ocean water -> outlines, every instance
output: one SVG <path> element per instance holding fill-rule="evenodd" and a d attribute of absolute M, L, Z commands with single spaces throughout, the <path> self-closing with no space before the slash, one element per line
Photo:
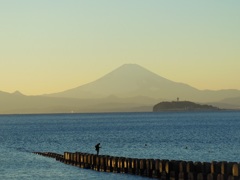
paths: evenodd
<path fill-rule="evenodd" d="M 83 169 L 58 162 L 53 159 L 40 156 L 32 153 L 36 151 L 43 152 L 54 152 L 62 154 L 64 151 L 75 152 L 77 151 L 91 153 L 95 153 L 94 145 L 100 142 L 101 144 L 100 154 L 138 158 L 149 158 L 192 161 L 229 161 L 240 162 L 240 112 L 235 112 L 228 111 L 224 112 L 187 112 L 165 113 L 110 113 L 88 114 L 60 114 L 38 115 L 0 115 L 0 179 L 8 180 L 9 179 L 27 179 L 32 180 L 48 179 L 52 180 L 57 179 L 112 179 L 116 180 L 129 179 L 146 179 L 142 177 L 123 174 L 121 174 L 99 172 Z"/>

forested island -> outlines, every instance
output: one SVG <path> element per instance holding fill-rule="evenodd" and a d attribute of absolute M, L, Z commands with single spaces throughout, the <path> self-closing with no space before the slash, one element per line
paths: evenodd
<path fill-rule="evenodd" d="M 153 112 L 157 112 L 174 111 L 216 111 L 220 110 L 220 109 L 211 105 L 203 105 L 195 103 L 188 101 L 174 101 L 170 102 L 161 102 L 157 104 L 153 107 Z"/>

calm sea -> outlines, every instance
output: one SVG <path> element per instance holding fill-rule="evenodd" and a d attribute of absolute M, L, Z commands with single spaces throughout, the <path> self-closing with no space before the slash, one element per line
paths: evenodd
<path fill-rule="evenodd" d="M 47 179 L 51 180 L 56 179 L 112 179 L 116 180 L 129 179 L 143 179 L 142 177 L 120 174 L 97 172 L 83 169 L 63 164 L 52 159 L 33 154 L 32 152 L 37 151 L 43 152 L 48 151 L 59 153 L 66 151 L 74 152 L 77 151 L 91 153 L 95 153 L 94 145 L 100 142 L 101 144 L 100 154 L 105 154 L 115 156 L 122 156 L 136 158 L 153 158 L 174 160 L 199 161 L 240 161 L 240 112 L 181 112 L 177 113 L 112 113 L 90 114 L 65 114 L 43 115 L 0 115 L 0 179 L 8 180 L 9 179 Z"/>

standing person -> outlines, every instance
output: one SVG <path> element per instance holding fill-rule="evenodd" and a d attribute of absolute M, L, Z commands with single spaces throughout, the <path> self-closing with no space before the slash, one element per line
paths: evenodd
<path fill-rule="evenodd" d="M 101 147 L 100 148 L 100 143 L 99 143 L 95 145 L 95 149 L 97 152 L 97 156 L 99 154 L 99 150 Z"/>

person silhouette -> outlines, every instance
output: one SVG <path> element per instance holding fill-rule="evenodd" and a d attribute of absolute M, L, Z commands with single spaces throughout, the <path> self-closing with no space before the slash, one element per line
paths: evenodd
<path fill-rule="evenodd" d="M 100 143 L 99 143 L 95 145 L 95 149 L 97 152 L 97 156 L 99 154 L 99 150 L 101 147 L 100 148 Z"/>

